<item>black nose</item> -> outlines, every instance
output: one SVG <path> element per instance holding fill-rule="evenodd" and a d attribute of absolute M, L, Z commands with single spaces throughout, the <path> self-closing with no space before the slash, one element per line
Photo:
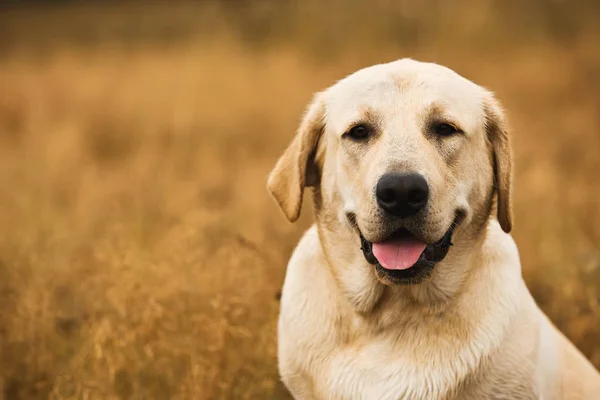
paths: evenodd
<path fill-rule="evenodd" d="M 429 197 L 429 190 L 427 182 L 422 175 L 415 173 L 387 173 L 380 178 L 376 188 L 376 196 L 379 206 L 388 213 L 403 218 L 414 215 L 426 205 Z"/>

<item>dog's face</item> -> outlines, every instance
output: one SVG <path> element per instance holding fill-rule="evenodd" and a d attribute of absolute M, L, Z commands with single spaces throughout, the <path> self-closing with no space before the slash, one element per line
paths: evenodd
<path fill-rule="evenodd" d="M 270 178 L 269 188 L 291 221 L 297 218 L 301 201 L 302 190 L 305 185 L 318 185 L 323 209 L 361 237 L 363 250 L 368 261 L 376 266 L 377 275 L 384 283 L 420 283 L 448 252 L 454 230 L 458 226 L 482 225 L 488 218 L 495 186 L 499 195 L 498 209 L 500 223 L 505 231 L 510 231 L 510 150 L 499 107 L 489 92 L 444 67 L 408 60 L 401 60 L 392 63 L 366 68 L 340 81 L 316 97 L 307 114 L 295 140 L 280 160 Z"/>

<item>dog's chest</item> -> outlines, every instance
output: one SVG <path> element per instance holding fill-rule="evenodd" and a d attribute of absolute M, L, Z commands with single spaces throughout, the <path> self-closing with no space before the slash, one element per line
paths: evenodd
<path fill-rule="evenodd" d="M 389 351 L 394 345 L 385 340 L 364 345 L 356 345 L 345 348 L 339 348 L 332 352 L 324 364 L 321 372 L 313 376 L 315 380 L 315 387 L 319 389 L 319 393 L 328 393 L 329 398 L 346 399 L 355 399 L 359 393 L 361 399 L 418 399 L 435 398 L 429 389 L 435 386 L 426 384 L 427 378 L 425 370 L 411 360 L 411 355 Z"/>
<path fill-rule="evenodd" d="M 474 362 L 464 356 L 470 352 L 465 348 L 463 354 L 446 354 L 437 350 L 425 347 L 417 335 L 411 335 L 412 339 L 395 335 L 360 335 L 354 340 L 350 339 L 342 340 L 339 335 L 330 331 L 329 335 L 305 337 L 303 332 L 295 332 L 300 351 L 292 352 L 297 359 L 290 363 L 297 371 L 287 371 L 294 376 L 304 376 L 307 381 L 299 385 L 310 389 L 311 395 L 298 398 L 339 399 L 379 399 L 383 400 L 414 399 L 445 399 L 450 398 L 457 382 L 461 381 Z"/>

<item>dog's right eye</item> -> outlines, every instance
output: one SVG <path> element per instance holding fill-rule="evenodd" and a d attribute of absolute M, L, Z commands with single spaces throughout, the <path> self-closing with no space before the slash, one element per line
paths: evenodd
<path fill-rule="evenodd" d="M 360 124 L 353 127 L 346 132 L 343 136 L 357 141 L 364 140 L 368 138 L 370 134 L 370 129 L 367 125 Z"/>

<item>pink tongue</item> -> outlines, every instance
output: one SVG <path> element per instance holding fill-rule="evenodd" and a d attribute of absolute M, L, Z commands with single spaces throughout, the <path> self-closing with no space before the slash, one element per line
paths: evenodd
<path fill-rule="evenodd" d="M 425 249 L 426 248 L 426 244 L 411 237 L 407 237 L 399 239 L 393 239 L 378 243 L 372 243 L 372 249 L 373 253 L 383 268 L 391 270 L 403 270 L 412 267 L 417 261 Z"/>

